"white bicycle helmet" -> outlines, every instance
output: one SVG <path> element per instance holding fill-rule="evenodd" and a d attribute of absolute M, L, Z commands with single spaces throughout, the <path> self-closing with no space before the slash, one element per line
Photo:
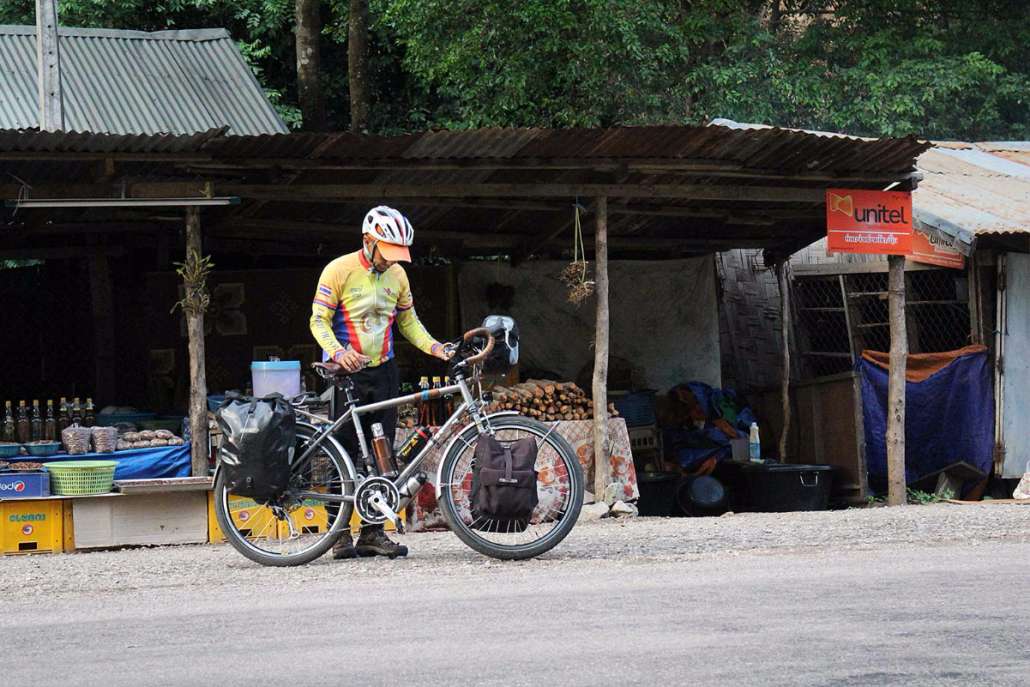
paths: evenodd
<path fill-rule="evenodd" d="M 377 240 L 396 245 L 408 247 L 413 244 L 414 235 L 412 226 L 402 213 L 387 206 L 377 206 L 369 211 L 366 215 L 363 222 L 362 234 L 368 234 Z"/>

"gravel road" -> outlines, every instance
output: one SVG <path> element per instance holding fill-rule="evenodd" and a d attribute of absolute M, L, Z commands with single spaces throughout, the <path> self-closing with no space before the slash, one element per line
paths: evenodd
<path fill-rule="evenodd" d="M 508 563 L 479 557 L 447 532 L 403 536 L 413 553 L 407 560 L 318 561 L 302 568 L 270 569 L 251 564 L 226 546 L 192 546 L 0 559 L 0 633 L 18 641 L 2 671 L 8 685 L 270 684 L 356 681 L 368 684 L 674 684 L 959 684 L 1030 685 L 1030 646 L 1026 631 L 1030 610 L 1030 506 L 933 506 L 812 513 L 744 514 L 705 519 L 636 519 L 582 523 L 558 549 L 535 561 Z"/>

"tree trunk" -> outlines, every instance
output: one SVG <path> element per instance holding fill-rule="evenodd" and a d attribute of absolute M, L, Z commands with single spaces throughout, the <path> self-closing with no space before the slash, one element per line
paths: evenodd
<path fill-rule="evenodd" d="M 189 418 L 191 438 L 192 476 L 208 476 L 208 451 L 207 389 L 206 380 L 204 326 L 204 313 L 186 308 L 190 381 Z M 203 255 L 199 217 L 199 208 L 193 206 L 186 209 L 186 247 L 187 261 L 193 254 L 197 260 Z"/>
<path fill-rule="evenodd" d="M 609 354 L 609 323 L 607 233 L 607 197 L 598 197 L 595 204 L 596 220 L 595 288 L 596 300 L 595 358 L 592 389 L 594 414 L 593 433 L 595 476 L 594 482 L 595 498 L 599 501 L 603 500 L 608 481 L 609 456 L 608 449 L 607 385 Z"/>
<path fill-rule="evenodd" d="M 295 24 L 298 94 L 303 120 L 304 129 L 312 131 L 324 131 L 327 127 L 325 104 L 320 81 L 320 57 L 319 40 L 321 31 L 320 0 L 295 0 Z"/>
<path fill-rule="evenodd" d="M 905 309 L 905 258 L 901 256 L 889 256 L 889 312 L 891 344 L 889 362 L 888 419 L 886 438 L 888 483 L 888 505 L 895 506 L 904 505 L 907 501 L 905 470 L 905 410 L 906 372 L 908 349 Z"/>
<path fill-rule="evenodd" d="M 775 264 L 780 294 L 781 322 L 781 333 L 783 350 L 782 359 L 782 377 L 781 388 L 783 421 L 779 444 L 779 458 L 781 462 L 786 463 L 788 438 L 791 425 L 790 380 L 790 355 L 789 336 L 790 324 L 789 279 L 786 261 Z"/>
<path fill-rule="evenodd" d="M 367 131 L 370 105 L 367 77 L 368 4 L 368 0 L 350 0 L 350 6 L 348 34 L 348 68 L 351 122 L 350 131 L 361 132 Z"/>

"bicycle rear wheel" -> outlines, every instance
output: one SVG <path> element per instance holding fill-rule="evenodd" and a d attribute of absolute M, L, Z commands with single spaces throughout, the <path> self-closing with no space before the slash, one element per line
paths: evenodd
<path fill-rule="evenodd" d="M 216 519 L 227 542 L 248 559 L 267 566 L 292 566 L 305 564 L 325 554 L 349 525 L 353 503 L 334 504 L 313 497 L 286 499 L 276 508 L 233 494 L 226 483 L 225 474 L 220 471 L 214 485 Z M 302 470 L 296 472 L 291 479 L 291 492 L 313 492 L 337 495 L 354 495 L 355 477 L 348 464 L 331 444 L 322 443 Z M 300 456 L 317 434 L 317 430 L 310 425 L 298 424 L 296 456 Z"/>
<path fill-rule="evenodd" d="M 490 420 L 496 437 L 502 444 L 529 437 L 537 439 L 538 455 L 536 459 L 538 504 L 525 530 L 515 532 L 472 517 L 470 504 L 473 460 L 478 431 L 474 425 L 460 433 L 442 462 L 440 507 L 451 529 L 466 545 L 485 555 L 501 559 L 527 559 L 545 553 L 562 541 L 576 524 L 582 505 L 584 485 L 582 469 L 572 446 L 549 425 L 521 416 L 503 416 Z"/>

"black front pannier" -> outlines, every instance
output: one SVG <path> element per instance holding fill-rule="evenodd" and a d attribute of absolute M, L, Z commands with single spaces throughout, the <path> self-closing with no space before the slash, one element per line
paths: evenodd
<path fill-rule="evenodd" d="M 282 494 L 289 482 L 296 438 L 295 415 L 292 406 L 280 395 L 275 394 L 262 398 L 228 396 L 215 414 L 223 435 L 223 441 L 219 456 L 221 469 L 225 474 L 227 486 L 232 494 L 252 498 L 259 502 L 267 503 Z"/>
<path fill-rule="evenodd" d="M 527 528 L 534 509 L 538 504 L 536 463 L 537 449 L 536 439 L 529 438 L 503 443 L 488 435 L 483 435 L 479 440 L 475 450 L 471 496 L 472 528 L 480 530 L 494 532 L 522 532 Z"/>
<path fill-rule="evenodd" d="M 497 315 L 492 315 L 485 318 L 481 326 L 489 330 L 495 341 L 494 349 L 484 364 L 484 371 L 491 373 L 506 373 L 519 362 L 519 334 L 517 325 L 512 317 Z"/>

